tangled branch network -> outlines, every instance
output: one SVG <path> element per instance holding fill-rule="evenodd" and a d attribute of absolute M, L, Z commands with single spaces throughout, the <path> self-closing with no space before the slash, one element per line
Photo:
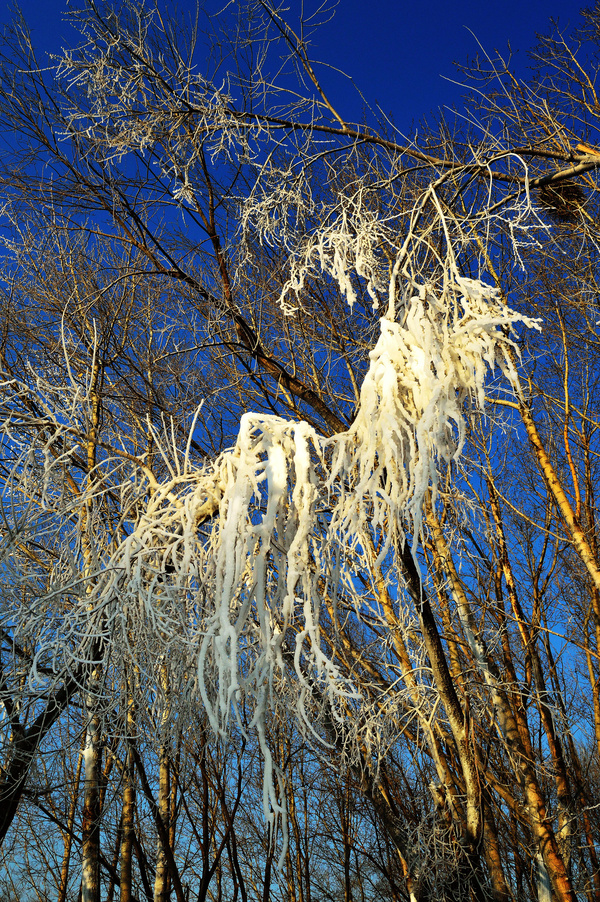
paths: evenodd
<path fill-rule="evenodd" d="M 187 704 L 201 698 L 215 732 L 226 734 L 232 715 L 244 729 L 256 729 L 265 759 L 265 811 L 270 820 L 282 811 L 266 739 L 267 719 L 282 697 L 292 698 L 299 723 L 313 731 L 315 698 L 331 720 L 341 722 L 348 704 L 361 705 L 361 689 L 340 666 L 321 622 L 334 631 L 338 601 L 350 599 L 360 619 L 362 597 L 356 573 L 375 574 L 397 547 L 419 538 L 425 494 L 436 489 L 440 465 L 458 460 L 465 439 L 465 404 L 483 410 L 486 377 L 497 365 L 516 388 L 514 324 L 537 325 L 503 305 L 495 290 L 478 281 L 457 278 L 438 296 L 425 285 L 406 300 L 400 321 L 383 318 L 362 389 L 358 414 L 348 431 L 326 438 L 307 423 L 248 413 L 242 417 L 236 445 L 199 470 L 189 464 L 189 448 L 182 454 L 155 435 L 170 476 L 159 483 L 145 464 L 127 455 L 108 457 L 80 495 L 73 494 L 67 473 L 85 432 L 85 398 L 77 388 L 57 390 L 38 377 L 34 386 L 12 380 L 5 385 L 2 439 L 15 461 L 3 498 L 2 575 L 7 600 L 3 625 L 12 629 L 16 641 L 36 648 L 36 662 L 29 681 L 45 684 L 49 675 L 77 671 L 85 683 L 85 667 L 124 668 L 153 677 L 154 686 L 164 685 L 166 674 Z M 42 534 L 57 537 L 43 562 L 30 552 Z M 105 515 L 111 504 L 119 512 L 118 521 Z M 35 389 L 37 416 L 29 401 Z"/>

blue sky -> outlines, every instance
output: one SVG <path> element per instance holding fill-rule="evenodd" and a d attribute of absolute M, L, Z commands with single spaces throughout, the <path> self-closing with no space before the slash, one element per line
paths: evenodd
<path fill-rule="evenodd" d="M 373 4 L 376 14 L 365 13 L 366 4 L 357 0 L 341 0 L 336 18 L 328 28 L 332 36 L 327 52 L 328 60 L 350 72 L 368 97 L 378 101 L 386 113 L 392 110 L 396 119 L 405 118 L 405 111 L 410 111 L 417 120 L 445 103 L 459 104 L 461 88 L 444 80 L 458 78 L 453 62 L 462 62 L 479 51 L 477 40 L 491 56 L 496 48 L 505 56 L 509 40 L 518 66 L 525 66 L 527 52 L 536 42 L 536 34 L 548 31 L 550 17 L 558 19 L 561 26 L 578 25 L 580 4 L 562 0 L 499 0 L 495 2 L 468 0 L 417 2 L 378 0 Z"/>
<path fill-rule="evenodd" d="M 314 56 L 350 74 L 370 103 L 379 103 L 386 114 L 391 112 L 400 130 L 410 131 L 414 123 L 444 105 L 460 105 L 461 89 L 443 78 L 457 78 L 452 61 L 463 61 L 478 51 L 476 38 L 489 54 L 498 49 L 504 54 L 510 40 L 517 68 L 524 70 L 527 52 L 535 43 L 536 32 L 547 32 L 550 17 L 557 19 L 562 27 L 568 28 L 579 24 L 581 3 L 568 0 L 503 0 L 454 0 L 450 3 L 437 0 L 410 3 L 405 0 L 377 0 L 369 4 L 363 0 L 339 0 L 334 18 L 313 39 Z M 66 0 L 21 0 L 20 6 L 33 31 L 36 48 L 57 51 L 62 43 L 70 43 L 69 30 L 62 20 Z M 325 77 L 342 115 L 350 120 L 361 119 L 361 99 L 348 90 L 348 84 L 333 74 Z M 11 16 L 9 3 L 0 0 L 2 22 L 8 22 Z M 177 0 L 178 10 L 195 9 L 195 0 Z M 291 13 L 300 10 L 300 0 L 287 0 Z M 305 9 L 316 9 L 321 3 L 305 1 Z"/>

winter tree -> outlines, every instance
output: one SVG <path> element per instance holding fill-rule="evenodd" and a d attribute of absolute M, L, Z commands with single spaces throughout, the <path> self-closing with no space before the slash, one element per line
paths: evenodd
<path fill-rule="evenodd" d="M 141 837 L 133 815 L 144 804 L 155 834 L 153 898 L 186 899 L 185 868 L 174 847 L 182 742 L 205 782 L 221 807 L 225 831 L 204 861 L 202 893 L 227 851 L 236 890 L 243 884 L 223 773 L 204 750 L 253 743 L 262 763 L 262 807 L 269 838 L 263 889 L 267 897 L 272 865 L 283 874 L 291 841 L 301 847 L 290 761 L 281 753 L 292 736 L 363 795 L 393 855 L 404 899 L 512 899 L 529 886 L 539 899 L 600 898 L 593 818 L 582 774 L 597 773 L 600 736 L 598 661 L 600 566 L 595 521 L 596 429 L 594 363 L 597 329 L 595 200 L 597 115 L 589 64 L 556 35 L 539 48 L 536 88 L 518 82 L 501 59 L 492 61 L 490 83 L 473 104 L 474 128 L 451 138 L 446 127 L 409 142 L 372 114 L 365 124 L 348 121 L 329 96 L 309 52 L 307 22 L 296 23 L 265 1 L 211 17 L 208 47 L 165 10 L 131 3 L 119 11 L 90 1 L 70 14 L 80 40 L 47 67 L 36 58 L 24 23 L 18 21 L 4 41 L 0 97 L 1 126 L 15 137 L 1 165 L 5 248 L 2 365 L 2 655 L 4 838 L 59 728 L 81 745 L 81 891 L 84 902 L 100 899 L 102 866 L 125 900 L 132 897 L 132 850 Z M 125 788 L 115 841 L 117 867 L 102 865 L 100 832 L 112 761 Z M 593 700 L 577 709 L 570 683 L 585 673 Z M 346 898 L 351 898 L 349 825 L 343 845 Z M 140 749 L 153 739 L 151 778 Z M 586 19 L 590 41 L 600 18 L 596 9 Z M 411 811 L 402 802 L 402 785 L 410 786 Z"/>

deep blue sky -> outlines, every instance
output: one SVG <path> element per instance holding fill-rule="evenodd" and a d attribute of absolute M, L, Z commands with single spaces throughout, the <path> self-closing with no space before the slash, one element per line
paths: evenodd
<path fill-rule="evenodd" d="M 527 52 L 535 43 L 536 32 L 547 32 L 550 17 L 554 17 L 565 28 L 579 24 L 581 3 L 568 0 L 448 0 L 398 0 L 340 0 L 335 17 L 313 40 L 314 55 L 351 75 L 370 103 L 378 102 L 386 113 L 392 112 L 396 125 L 409 132 L 413 123 L 441 106 L 460 104 L 461 90 L 441 78 L 456 78 L 453 61 L 462 61 L 479 50 L 469 28 L 490 55 L 496 48 L 504 54 L 510 41 L 518 68 L 525 69 Z M 33 29 L 36 47 L 56 51 L 68 38 L 68 30 L 60 18 L 66 6 L 65 0 L 21 0 L 20 6 Z M 350 120 L 361 119 L 361 99 L 350 94 L 341 79 L 333 77 L 330 82 L 335 101 L 344 117 Z M 2 22 L 8 21 L 11 14 L 7 0 L 0 0 Z M 177 0 L 179 11 L 195 8 L 195 0 Z M 305 0 L 305 8 L 318 8 L 320 0 Z M 300 9 L 300 0 L 287 0 L 292 11 Z"/>
<path fill-rule="evenodd" d="M 362 0 L 341 0 L 336 17 L 328 27 L 329 43 L 323 42 L 323 57 L 342 68 L 352 76 L 370 102 L 377 101 L 387 115 L 391 110 L 399 127 L 409 127 L 413 118 L 417 120 L 446 104 L 459 105 L 462 92 L 460 87 L 449 83 L 442 78 L 458 79 L 454 61 L 463 62 L 479 52 L 478 41 L 491 56 L 496 48 L 506 56 L 509 40 L 517 67 L 525 69 L 527 52 L 536 44 L 536 33 L 547 33 L 552 16 L 562 27 L 579 25 L 581 3 L 570 0 L 443 0 L 374 0 L 372 5 Z"/>

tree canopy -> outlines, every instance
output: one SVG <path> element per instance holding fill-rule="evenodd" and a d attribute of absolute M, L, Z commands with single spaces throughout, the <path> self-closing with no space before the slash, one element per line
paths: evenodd
<path fill-rule="evenodd" d="M 600 556 L 597 526 L 598 174 L 600 159 L 596 87 L 600 5 L 584 12 L 578 33 L 540 38 L 529 77 L 520 80 L 500 57 L 477 59 L 464 67 L 468 116 L 428 124 L 410 141 L 368 106 L 354 123 L 340 114 L 310 53 L 310 17 L 299 20 L 265 0 L 180 23 L 174 10 L 130 2 L 119 9 L 89 0 L 70 13 L 80 43 L 42 66 L 21 18 L 6 32 L 0 54 L 0 124 L 7 139 L 0 163 L 3 259 L 1 322 L 0 733 L 2 738 L 0 838 L 13 891 L 60 899 L 223 898 L 462 900 L 599 900 Z M 27 832 L 51 823 L 54 838 L 34 843 Z"/>

